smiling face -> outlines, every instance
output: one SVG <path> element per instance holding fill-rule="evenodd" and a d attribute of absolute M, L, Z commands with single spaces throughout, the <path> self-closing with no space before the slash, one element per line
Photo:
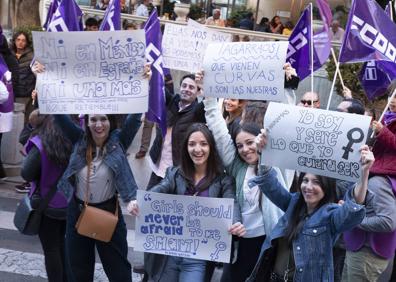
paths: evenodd
<path fill-rule="evenodd" d="M 237 99 L 224 99 L 224 103 L 225 111 L 229 113 L 232 113 L 241 109 L 241 104 L 239 100 Z"/>
<path fill-rule="evenodd" d="M 305 174 L 301 183 L 301 192 L 305 201 L 306 205 L 307 205 L 308 213 L 312 212 L 318 205 L 325 195 L 320 182 L 319 178 L 315 175 L 307 173 L 308 174 Z"/>
<path fill-rule="evenodd" d="M 204 166 L 206 167 L 208 159 L 210 152 L 210 147 L 208 142 L 204 135 L 201 131 L 196 131 L 191 134 L 188 140 L 187 149 L 190 157 L 195 166 L 196 167 L 200 166 Z"/>
<path fill-rule="evenodd" d="M 15 40 L 15 45 L 17 50 L 24 50 L 26 48 L 27 44 L 27 39 L 25 35 L 24 34 L 20 34 Z"/>
<path fill-rule="evenodd" d="M 88 124 L 89 129 L 91 133 L 93 139 L 97 146 L 102 146 L 108 137 L 109 136 L 110 126 L 110 122 L 107 116 L 108 115 L 102 115 L 98 114 L 100 115 L 89 115 Z"/>
<path fill-rule="evenodd" d="M 251 165 L 257 164 L 258 160 L 257 148 L 256 145 L 255 140 L 255 136 L 252 134 L 244 131 L 240 131 L 242 132 L 238 133 L 235 140 L 237 149 L 240 157 L 247 163 Z"/>
<path fill-rule="evenodd" d="M 198 89 L 196 84 L 194 80 L 190 78 L 185 78 L 182 82 L 180 88 L 180 99 L 182 103 L 187 105 L 192 103 L 196 98 L 197 97 Z"/>

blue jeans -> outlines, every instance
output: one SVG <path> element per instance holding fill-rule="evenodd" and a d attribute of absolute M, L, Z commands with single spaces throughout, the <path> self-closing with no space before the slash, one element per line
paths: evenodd
<path fill-rule="evenodd" d="M 110 282 L 128 282 L 132 281 L 131 270 L 131 266 L 127 258 L 128 249 L 127 240 L 127 230 L 120 208 L 119 211 L 119 219 L 111 241 L 107 243 L 92 239 L 78 234 L 75 227 L 76 222 L 81 212 L 82 205 L 73 198 L 69 205 L 66 232 L 66 259 L 67 275 L 70 282 L 86 282 L 93 281 L 94 277 L 95 253 L 95 245 L 97 250 L 105 272 Z M 113 213 L 115 209 L 115 202 L 114 203 Z"/>
<path fill-rule="evenodd" d="M 160 279 L 159 282 L 169 282 L 173 281 L 184 282 L 203 282 L 205 277 L 206 261 L 202 260 L 170 256 L 168 256 L 167 261 Z"/>

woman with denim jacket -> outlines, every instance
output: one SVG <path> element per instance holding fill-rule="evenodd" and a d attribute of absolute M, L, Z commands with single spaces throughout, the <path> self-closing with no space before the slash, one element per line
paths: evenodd
<path fill-rule="evenodd" d="M 58 188 L 65 195 L 69 202 L 66 232 L 66 261 L 68 281 L 76 282 L 83 281 L 93 281 L 94 277 L 95 253 L 96 248 L 109 281 L 132 281 L 131 272 L 131 266 L 127 258 L 128 249 L 127 240 L 127 231 L 121 210 L 118 208 L 118 221 L 114 232 L 111 241 L 107 243 L 78 234 L 75 226 L 84 205 L 86 197 L 89 205 L 115 213 L 119 193 L 124 202 L 128 203 L 135 197 L 137 187 L 126 156 L 126 152 L 141 124 L 141 114 L 133 114 L 128 116 L 121 130 L 116 128 L 116 120 L 114 115 L 97 114 L 97 115 L 85 115 L 85 131 L 76 125 L 68 116 L 60 115 L 55 115 L 55 120 L 62 129 L 65 135 L 73 143 L 73 152 L 70 158 L 69 164 L 58 184 Z"/>
<path fill-rule="evenodd" d="M 180 167 L 168 167 L 165 178 L 157 185 L 149 191 L 153 192 L 204 197 L 225 198 L 235 198 L 235 185 L 232 177 L 225 175 L 215 146 L 215 142 L 212 135 L 207 126 L 201 123 L 194 123 L 190 127 L 183 140 L 181 151 L 181 163 Z M 149 281 L 164 281 L 197 282 L 210 281 L 210 277 L 205 277 L 205 270 L 210 267 L 207 261 L 188 258 L 169 256 L 155 254 L 151 254 L 150 259 L 145 265 L 145 269 L 149 276 Z M 245 228 L 240 222 L 240 212 L 236 201 L 234 207 L 234 224 L 230 227 L 229 232 L 234 235 L 243 236 L 245 232 Z M 138 204 L 135 200 L 131 210 L 133 214 L 138 215 Z"/>
<path fill-rule="evenodd" d="M 260 175 L 249 181 L 249 187 L 258 185 L 262 192 L 285 213 L 280 219 L 271 233 L 267 237 L 261 249 L 260 257 L 253 272 L 247 281 L 261 280 L 257 275 L 261 267 L 270 267 L 263 264 L 262 258 L 267 250 L 276 246 L 276 258 L 272 270 L 270 281 L 333 281 L 333 260 L 332 249 L 335 242 L 341 233 L 352 228 L 360 223 L 365 215 L 365 209 L 363 205 L 366 196 L 369 170 L 374 161 L 374 156 L 365 144 L 361 149 L 362 176 L 360 182 L 346 194 L 344 201 L 338 204 L 334 204 L 335 183 L 334 179 L 308 173 L 300 173 L 298 184 L 300 192 L 290 193 L 285 190 L 276 178 L 276 173 L 273 168 L 264 166 L 261 170 Z M 260 149 L 266 142 L 265 133 L 261 133 L 257 139 Z"/>

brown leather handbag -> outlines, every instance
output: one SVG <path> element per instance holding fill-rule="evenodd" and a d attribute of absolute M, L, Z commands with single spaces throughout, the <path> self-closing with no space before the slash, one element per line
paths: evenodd
<path fill-rule="evenodd" d="M 87 201 L 89 192 L 89 183 L 90 167 L 89 165 L 88 170 L 87 187 L 83 209 L 81 213 L 75 226 L 78 234 L 95 239 L 101 241 L 106 242 L 110 241 L 115 230 L 118 220 L 118 207 L 119 209 L 118 199 L 116 199 L 116 208 L 114 214 L 108 211 L 103 210 L 92 206 L 89 206 Z"/>

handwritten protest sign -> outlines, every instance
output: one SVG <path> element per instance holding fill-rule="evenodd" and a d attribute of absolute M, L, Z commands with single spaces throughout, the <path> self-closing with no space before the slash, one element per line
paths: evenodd
<path fill-rule="evenodd" d="M 90 114 L 135 113 L 147 111 L 148 103 L 148 80 L 142 78 L 145 60 L 144 54 L 145 50 L 145 37 L 143 29 L 138 31 L 74 32 L 33 32 L 33 37 L 36 60 L 45 65 L 46 72 L 38 75 L 36 88 L 39 94 L 39 107 L 41 113 L 50 114 Z"/>
<path fill-rule="evenodd" d="M 162 43 L 162 49 L 164 62 L 164 66 L 168 68 L 173 69 L 191 72 L 196 72 L 201 70 L 205 51 L 209 43 L 222 42 L 227 42 L 231 41 L 231 35 L 215 31 L 204 27 L 200 28 L 193 24 L 186 26 L 166 23 Z"/>
<path fill-rule="evenodd" d="M 139 251 L 183 257 L 223 262 L 229 262 L 231 246 L 231 236 L 227 231 L 232 224 L 233 212 L 233 199 L 185 196 L 156 193 L 137 190 L 137 200 L 140 212 L 136 219 L 135 250 Z"/>
<path fill-rule="evenodd" d="M 360 155 L 359 148 L 365 143 L 370 122 L 370 117 L 366 116 L 346 113 L 301 107 L 276 103 L 270 103 L 265 115 L 264 122 L 264 126 L 268 131 L 268 137 L 266 149 L 262 153 L 262 163 L 268 165 L 292 169 L 354 182 L 360 179 L 361 172 Z"/>
<path fill-rule="evenodd" d="M 284 73 L 283 66 L 285 62 L 288 42 L 233 42 L 235 43 L 211 44 L 209 45 L 205 54 L 203 68 L 205 73 L 204 80 L 204 90 L 205 96 L 242 99 L 265 100 L 280 101 L 284 100 Z"/>

